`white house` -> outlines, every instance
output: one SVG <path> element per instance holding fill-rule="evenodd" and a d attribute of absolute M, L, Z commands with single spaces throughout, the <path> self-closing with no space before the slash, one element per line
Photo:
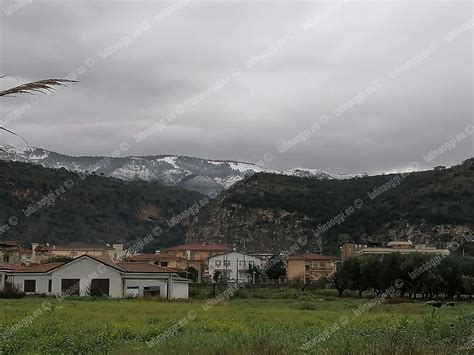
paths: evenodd
<path fill-rule="evenodd" d="M 253 276 L 250 270 L 254 267 L 261 267 L 264 261 L 264 260 L 258 257 L 234 251 L 210 257 L 209 256 L 208 263 L 209 274 L 212 279 L 217 271 L 222 280 L 229 282 L 247 282 L 252 280 Z"/>
<path fill-rule="evenodd" d="M 14 270 L 3 271 L 7 281 L 13 283 L 22 291 L 28 294 L 38 294 L 55 295 L 59 297 L 74 295 L 84 296 L 90 294 L 100 293 L 115 298 L 120 298 L 144 296 L 157 296 L 169 299 L 188 298 L 188 285 L 190 280 L 180 278 L 174 270 L 146 263 L 130 263 L 126 262 L 116 263 L 107 258 L 88 255 L 84 255 L 65 263 L 47 263 Z M 0 285 L 1 290 L 4 285 Z"/>

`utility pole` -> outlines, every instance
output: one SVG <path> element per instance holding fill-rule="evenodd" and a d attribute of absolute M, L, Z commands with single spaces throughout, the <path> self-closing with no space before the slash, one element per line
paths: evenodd
<path fill-rule="evenodd" d="M 320 235 L 318 236 L 318 240 L 320 255 L 323 255 L 323 249 L 322 240 L 322 236 Z"/>
<path fill-rule="evenodd" d="M 239 271 L 239 260 L 237 257 L 236 262 L 236 274 L 235 279 L 236 277 L 236 282 L 240 281 L 239 280 L 239 275 L 238 277 Z"/>

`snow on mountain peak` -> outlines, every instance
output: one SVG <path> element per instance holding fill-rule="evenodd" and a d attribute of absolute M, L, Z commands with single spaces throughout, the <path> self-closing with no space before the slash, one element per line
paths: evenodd
<path fill-rule="evenodd" d="M 297 168 L 279 172 L 262 167 L 256 164 L 243 162 L 211 160 L 182 156 L 169 155 L 148 157 L 75 157 L 51 152 L 43 149 L 31 147 L 19 148 L 5 145 L 0 153 L 0 159 L 32 163 L 51 168 L 65 168 L 73 171 L 84 172 L 88 171 L 125 180 L 133 180 L 158 181 L 165 185 L 172 186 L 179 186 L 206 194 L 211 190 L 222 190 L 230 187 L 250 174 L 263 172 L 310 178 L 325 179 L 350 179 L 365 176 L 365 174 L 332 174 L 317 169 Z"/>

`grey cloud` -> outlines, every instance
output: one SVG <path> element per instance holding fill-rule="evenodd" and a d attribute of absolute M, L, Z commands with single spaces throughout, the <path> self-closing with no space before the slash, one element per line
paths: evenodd
<path fill-rule="evenodd" d="M 442 35 L 472 19 L 472 2 L 377 3 L 373 2 L 347 3 L 326 17 L 325 13 L 331 4 L 316 2 L 192 2 L 159 22 L 153 21 L 153 15 L 172 6 L 173 2 L 94 1 L 86 3 L 74 1 L 35 1 L 8 16 L 0 12 L 0 72 L 17 77 L 20 82 L 49 77 L 61 77 L 80 67 L 87 58 L 94 58 L 96 64 L 78 77 L 79 82 L 48 96 L 39 96 L 40 102 L 7 126 L 26 137 L 32 145 L 73 155 L 99 155 L 111 153 L 122 140 L 131 142 L 130 155 L 179 154 L 219 159 L 232 159 L 259 162 L 267 152 L 274 158 L 266 164 L 272 169 L 286 169 L 301 166 L 343 173 L 364 171 L 370 173 L 401 169 L 418 160 L 423 169 L 440 164 L 451 165 L 474 155 L 474 135 L 470 135 L 453 150 L 428 163 L 422 157 L 473 122 L 472 26 L 450 43 Z M 233 79 L 222 89 L 194 106 L 188 104 L 183 112 L 164 129 L 138 144 L 133 141 L 133 135 L 148 128 L 194 96 L 204 91 L 230 73 L 233 68 L 239 68 L 241 75 Z M 298 134 L 327 113 L 331 119 L 307 140 L 280 154 L 277 145 Z M 350 100 L 378 78 L 385 78 L 383 87 L 339 117 L 333 117 L 333 109 Z M 392 80 L 387 74 L 430 46 L 434 40 L 441 46 L 419 64 L 407 70 Z M 99 55 L 145 22 L 149 21 L 151 27 L 105 59 Z M 2 99 L 0 113 L 3 117 L 32 98 L 24 97 Z M 249 70 L 245 65 L 246 61 L 263 53 L 290 34 L 292 38 Z M 311 28 L 302 32 L 301 25 L 318 16 L 323 17 Z M 1 134 L 0 144 L 19 144 L 15 138 Z M 18 82 L 12 77 L 0 80 L 0 86 L 14 85 Z M 7 8 L 11 1 L 1 1 L 0 9 Z"/>

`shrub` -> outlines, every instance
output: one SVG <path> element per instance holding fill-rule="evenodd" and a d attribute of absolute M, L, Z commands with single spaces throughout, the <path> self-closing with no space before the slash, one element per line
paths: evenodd
<path fill-rule="evenodd" d="M 14 284 L 10 282 L 6 281 L 4 287 L 2 291 L 0 291 L 0 298 L 9 299 L 15 299 L 24 297 L 25 295 L 24 293 L 20 291 L 19 287 Z"/>

